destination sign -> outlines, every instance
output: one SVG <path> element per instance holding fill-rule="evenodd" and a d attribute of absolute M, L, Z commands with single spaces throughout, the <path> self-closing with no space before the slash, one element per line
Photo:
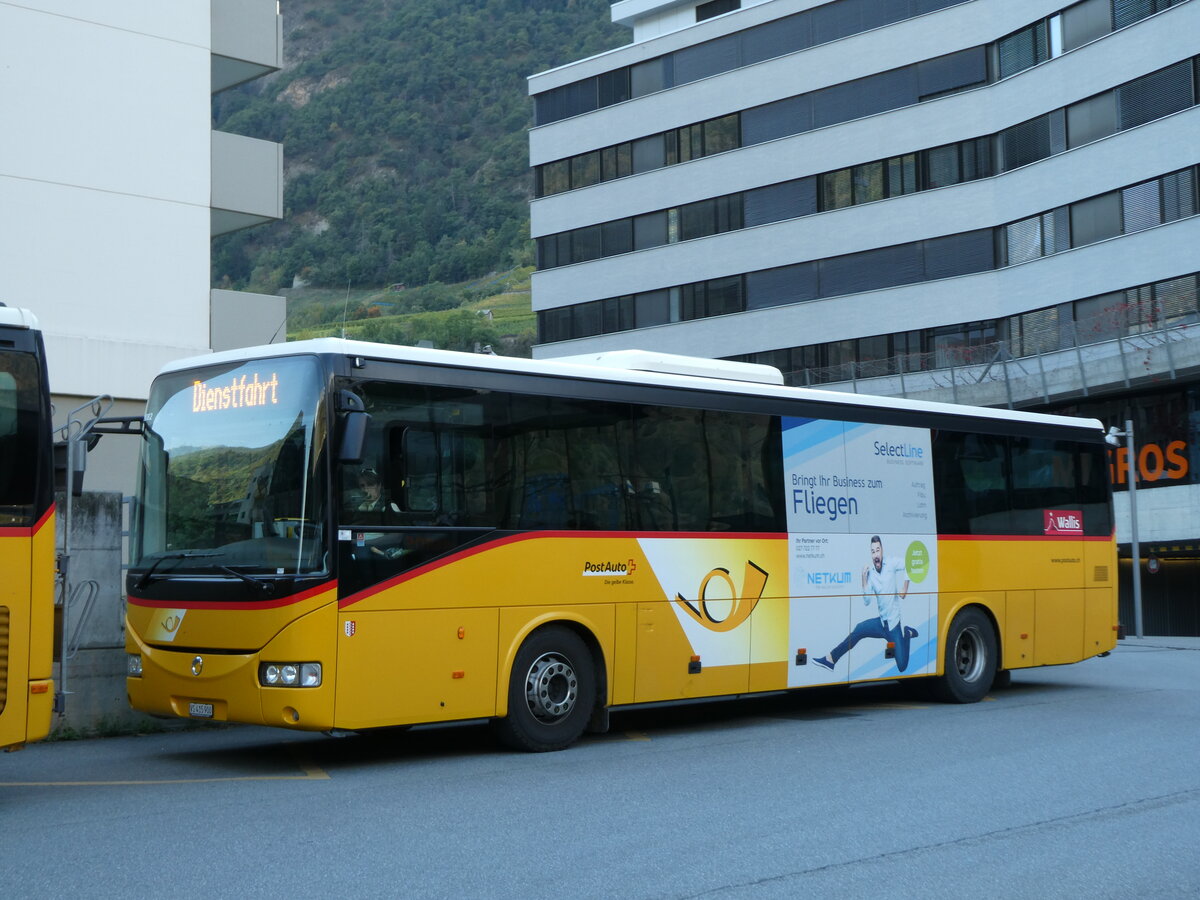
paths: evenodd
<path fill-rule="evenodd" d="M 279 381 L 276 373 L 272 373 L 269 379 L 261 378 L 256 371 L 252 376 L 246 374 L 232 377 L 227 385 L 213 385 L 198 380 L 193 383 L 192 394 L 192 412 L 199 412 L 256 407 L 278 404 Z"/>

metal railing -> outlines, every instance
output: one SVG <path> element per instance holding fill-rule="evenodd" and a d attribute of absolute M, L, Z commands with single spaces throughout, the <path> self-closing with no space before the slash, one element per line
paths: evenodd
<path fill-rule="evenodd" d="M 1200 327 L 1193 321 L 1152 327 L 1143 325 L 1104 339 L 1096 336 L 1113 330 L 1081 329 L 1076 322 L 1062 323 L 1053 329 L 1053 343 L 1044 336 L 1025 334 L 1021 354 L 1006 340 L 947 348 L 931 352 L 902 354 L 882 359 L 849 362 L 832 366 L 807 368 L 784 374 L 788 384 L 905 397 L 937 395 L 956 403 L 1013 406 L 1017 403 L 1046 401 L 1066 395 L 1088 396 L 1094 390 L 1120 385 L 1127 388 L 1150 379 L 1174 379 L 1179 370 L 1200 366 Z"/>
<path fill-rule="evenodd" d="M 71 411 L 66 422 L 57 432 L 56 441 L 66 446 L 66 481 L 63 519 L 59 525 L 61 540 L 58 556 L 56 577 L 59 595 L 55 604 L 61 609 L 62 649 L 60 653 L 57 690 L 54 704 L 56 712 L 63 713 L 68 692 L 66 662 L 77 652 L 82 626 L 90 615 L 95 596 L 86 589 L 87 581 L 78 586 L 85 589 L 83 595 L 73 584 L 71 578 L 72 545 L 71 540 L 74 498 L 81 491 L 87 452 L 95 442 L 94 429 L 115 402 L 110 395 L 100 395 Z M 83 615 L 76 622 L 71 619 L 74 601 L 83 599 L 84 605 Z"/>

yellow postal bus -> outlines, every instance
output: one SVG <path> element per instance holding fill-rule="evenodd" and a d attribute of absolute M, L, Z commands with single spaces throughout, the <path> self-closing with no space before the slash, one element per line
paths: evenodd
<path fill-rule="evenodd" d="M 43 343 L 35 318 L 28 311 L 0 305 L 0 748 L 14 748 L 42 738 L 49 732 L 55 695 L 52 676 L 54 637 L 55 521 L 51 415 Z"/>
<path fill-rule="evenodd" d="M 1116 561 L 1103 429 L 1097 421 L 864 397 L 784 387 L 776 369 L 631 351 L 573 360 L 531 361 L 327 339 L 214 354 L 169 365 L 153 384 L 145 420 L 128 581 L 128 693 L 133 706 L 150 713 L 331 732 L 490 717 L 507 744 L 535 751 L 565 748 L 586 729 L 603 730 L 614 706 L 900 678 L 925 678 L 948 701 L 975 702 L 1013 669 L 1077 661 L 1109 651 L 1117 640 Z"/>

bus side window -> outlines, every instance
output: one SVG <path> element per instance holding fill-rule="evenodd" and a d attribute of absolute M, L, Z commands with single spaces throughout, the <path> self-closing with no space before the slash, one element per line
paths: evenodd
<path fill-rule="evenodd" d="M 1075 450 L 1078 461 L 1080 503 L 1082 508 L 1084 534 L 1090 536 L 1109 536 L 1112 532 L 1112 522 L 1106 450 L 1103 444 L 1079 445 Z"/>
<path fill-rule="evenodd" d="M 704 417 L 711 484 L 712 509 L 709 530 L 721 530 L 758 532 L 785 530 L 786 526 L 779 520 L 763 487 L 769 480 L 764 462 L 770 449 L 778 452 L 780 441 L 777 430 L 772 430 L 772 417 L 748 414 L 709 413 Z"/>
<path fill-rule="evenodd" d="M 547 431 L 527 433 L 519 439 L 520 455 L 523 465 L 522 493 L 518 499 L 520 511 L 518 523 L 521 528 L 567 528 L 570 520 L 571 504 L 569 479 L 566 469 L 567 454 L 564 431 Z"/>
<path fill-rule="evenodd" d="M 404 511 L 432 513 L 439 509 L 439 492 L 441 469 L 438 448 L 438 435 L 431 431 L 406 427 L 401 433 L 401 465 L 399 469 L 402 481 L 400 505 Z"/>
<path fill-rule="evenodd" d="M 1045 532 L 1045 511 L 1049 509 L 1068 509 L 1077 507 L 1076 472 L 1076 459 L 1073 445 L 1063 442 L 1036 438 L 1014 437 L 1011 441 L 1013 493 L 1013 517 L 1014 533 L 1025 535 L 1039 535 Z"/>
<path fill-rule="evenodd" d="M 447 434 L 443 454 L 447 456 L 448 475 L 442 486 L 443 507 L 456 525 L 489 527 L 494 525 L 493 501 L 492 492 L 499 489 L 499 476 L 489 476 L 489 463 L 499 471 L 503 469 L 498 449 L 489 450 L 489 443 L 477 430 Z"/>
<path fill-rule="evenodd" d="M 629 406 L 618 403 L 513 395 L 510 422 L 496 445 L 508 451 L 498 456 L 506 462 L 497 472 L 512 472 L 511 502 L 497 505 L 506 512 L 501 519 L 508 527 L 536 529 L 602 530 L 631 527 L 633 511 L 631 507 L 632 477 L 628 470 Z"/>
<path fill-rule="evenodd" d="M 8 353 L 4 361 L 13 371 L 0 371 L 0 506 L 10 507 L 5 511 L 18 521 L 31 510 L 36 482 L 32 474 L 36 469 L 36 454 L 39 445 L 36 439 L 36 391 L 37 377 L 30 354 Z M 18 473 L 30 473 L 29 477 L 20 477 Z"/>
<path fill-rule="evenodd" d="M 1007 439 L 1001 436 L 940 431 L 935 435 L 935 478 L 938 531 L 948 534 L 1011 534 L 1010 501 L 1009 496 Z"/>

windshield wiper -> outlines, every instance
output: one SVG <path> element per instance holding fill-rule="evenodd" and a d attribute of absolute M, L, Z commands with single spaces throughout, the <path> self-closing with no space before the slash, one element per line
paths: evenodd
<path fill-rule="evenodd" d="M 256 588 L 265 595 L 274 595 L 275 587 L 274 583 L 260 577 L 255 577 L 229 566 L 219 565 L 216 569 L 233 576 Z"/>
<path fill-rule="evenodd" d="M 160 565 L 167 560 L 177 561 L 190 558 L 209 557 L 224 555 L 222 551 L 181 551 L 175 553 L 165 554 L 159 557 L 141 577 L 135 585 L 135 589 L 140 590 L 145 588 L 151 581 L 153 576 Z"/>

